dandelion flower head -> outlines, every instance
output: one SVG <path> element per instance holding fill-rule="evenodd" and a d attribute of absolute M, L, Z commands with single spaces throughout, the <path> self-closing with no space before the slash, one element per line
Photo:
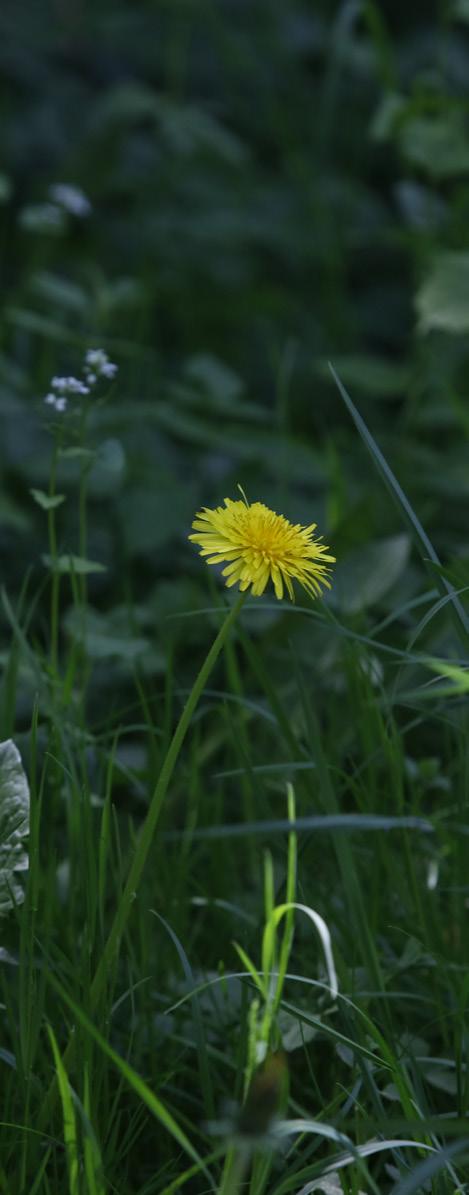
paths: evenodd
<path fill-rule="evenodd" d="M 196 516 L 192 526 L 194 533 L 188 538 L 200 547 L 200 552 L 208 564 L 227 563 L 222 572 L 228 587 L 238 584 L 241 591 L 246 591 L 250 586 L 253 596 L 262 595 L 268 583 L 272 580 L 277 599 L 281 600 L 286 589 L 291 600 L 294 601 L 293 581 L 297 581 L 312 598 L 320 596 L 322 587 L 330 588 L 330 566 L 335 560 L 319 537 L 314 535 L 316 523 L 307 526 L 295 525 L 260 502 L 234 501 L 225 497 L 224 505 L 213 509 L 203 508 Z"/>

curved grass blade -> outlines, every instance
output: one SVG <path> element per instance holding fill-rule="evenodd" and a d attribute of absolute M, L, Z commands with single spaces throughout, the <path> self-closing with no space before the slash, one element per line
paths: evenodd
<path fill-rule="evenodd" d="M 419 519 L 363 419 L 342 383 L 330 361 L 329 368 L 342 398 L 369 453 L 377 470 L 407 523 L 423 562 L 441 593 L 449 595 L 454 624 L 466 647 L 469 643 L 469 619 L 452 585 L 442 574 L 440 561 L 436 552 Z"/>

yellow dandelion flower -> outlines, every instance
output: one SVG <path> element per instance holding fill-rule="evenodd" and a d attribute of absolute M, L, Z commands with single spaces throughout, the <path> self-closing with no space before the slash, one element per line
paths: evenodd
<path fill-rule="evenodd" d="M 212 509 L 204 508 L 196 516 L 192 526 L 194 533 L 188 538 L 200 547 L 200 552 L 208 564 L 228 563 L 222 571 L 228 588 L 238 583 L 241 591 L 246 591 L 251 586 L 252 595 L 261 596 L 271 579 L 277 599 L 282 600 L 285 587 L 292 602 L 294 598 L 293 581 L 297 581 L 313 598 L 321 595 L 321 587 L 330 588 L 330 566 L 335 560 L 319 537 L 314 535 L 316 523 L 305 527 L 291 524 L 288 520 L 263 504 L 225 498 L 225 505 Z"/>

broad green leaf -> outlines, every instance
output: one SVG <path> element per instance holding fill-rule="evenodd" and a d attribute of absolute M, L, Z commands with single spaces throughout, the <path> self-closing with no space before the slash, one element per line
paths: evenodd
<path fill-rule="evenodd" d="M 410 162 L 422 168 L 433 178 L 438 179 L 449 178 L 469 173 L 469 138 L 460 111 L 448 109 L 442 113 L 419 115 L 406 120 L 401 127 L 399 139 L 401 151 Z"/>
<path fill-rule="evenodd" d="M 277 477 L 280 469 L 299 483 L 323 483 L 326 476 L 325 466 L 319 452 L 315 452 L 304 440 L 285 435 L 280 436 L 276 430 L 249 425 L 237 424 L 205 419 L 192 413 L 178 411 L 166 403 L 154 407 L 154 420 L 179 439 L 202 445 L 204 449 L 215 449 L 225 453 L 230 457 L 248 461 L 261 461 L 267 471 Z"/>
<path fill-rule="evenodd" d="M 381 99 L 373 117 L 370 128 L 370 134 L 373 140 L 379 142 L 386 141 L 394 135 L 398 122 L 406 111 L 407 103 L 405 96 L 393 91 L 388 91 Z"/>
<path fill-rule="evenodd" d="M 188 533 L 197 506 L 198 496 L 197 488 L 192 480 L 180 481 L 160 470 L 151 488 L 139 485 L 127 491 L 120 501 L 118 507 L 123 538 L 129 555 L 147 555 L 164 547 L 174 539 L 178 540 Z M 164 509 L 164 518 L 160 516 Z"/>
<path fill-rule="evenodd" d="M 121 441 L 114 437 L 105 440 L 98 447 L 92 467 L 89 473 L 88 481 L 89 493 L 93 498 L 98 497 L 102 498 L 113 495 L 119 488 L 125 475 L 126 455 Z"/>
<path fill-rule="evenodd" d="M 72 609 L 68 611 L 65 620 L 66 627 L 70 634 L 81 643 L 91 659 L 102 660 L 116 658 L 130 663 L 144 653 L 149 653 L 151 646 L 148 639 L 131 633 L 128 624 L 128 614 L 124 623 L 121 611 L 112 611 L 104 616 L 90 607 L 86 607 L 84 614 L 81 610 Z"/>
<path fill-rule="evenodd" d="M 454 0 L 453 16 L 458 19 L 469 23 L 469 0 Z"/>
<path fill-rule="evenodd" d="M 59 456 L 64 459 L 94 459 L 96 455 L 96 451 L 91 449 L 79 446 L 72 446 L 59 450 Z"/>
<path fill-rule="evenodd" d="M 65 500 L 65 495 L 61 494 L 49 495 L 40 489 L 31 488 L 30 492 L 35 501 L 43 510 L 48 511 L 59 507 Z"/>
<path fill-rule="evenodd" d="M 466 334 L 469 330 L 469 252 L 444 252 L 436 256 L 416 295 L 416 306 L 419 319 L 418 327 L 421 334 L 436 330 L 455 334 Z"/>
<path fill-rule="evenodd" d="M 366 394 L 370 394 L 374 399 L 400 397 L 407 392 L 410 381 L 410 370 L 408 366 L 390 359 L 369 354 L 349 354 L 338 357 L 335 362 L 336 368 L 346 385 L 356 387 Z M 326 359 L 321 359 L 317 362 L 316 371 L 322 377 L 329 378 L 329 367 Z"/>
<path fill-rule="evenodd" d="M 410 552 L 410 539 L 405 533 L 369 543 L 355 550 L 344 562 L 337 565 L 334 571 L 334 587 L 330 598 L 331 604 L 337 605 L 343 613 L 352 614 L 370 607 L 377 603 L 396 582 L 407 564 Z"/>
<path fill-rule="evenodd" d="M 224 406 L 238 399 L 243 389 L 242 381 L 237 374 L 218 358 L 210 354 L 198 354 L 189 359 L 185 367 L 185 374 L 191 380 L 199 384 L 208 394 L 211 398 L 219 401 Z"/>
<path fill-rule="evenodd" d="M 5 318 L 15 326 L 28 332 L 42 336 L 49 340 L 64 343 L 70 343 L 82 348 L 82 337 L 75 331 L 61 324 L 34 311 L 11 306 L 5 309 Z"/>
<path fill-rule="evenodd" d="M 24 840 L 29 836 L 29 786 L 18 749 L 11 739 L 0 744 L 0 915 L 4 915 L 10 908 L 24 900 L 24 889 L 18 878 L 18 873 L 27 871 L 29 866 L 29 858 Z"/>
<path fill-rule="evenodd" d="M 33 275 L 30 281 L 29 287 L 32 293 L 38 297 L 41 302 L 65 311 L 75 314 L 83 314 L 86 310 L 89 300 L 84 290 L 74 282 L 46 271 L 42 271 Z"/>
<path fill-rule="evenodd" d="M 57 571 L 61 574 L 89 575 L 95 573 L 102 573 L 107 571 L 105 566 L 98 562 L 91 561 L 82 557 L 71 554 L 61 555 L 54 560 L 49 554 L 41 556 L 43 561 L 52 571 Z"/>

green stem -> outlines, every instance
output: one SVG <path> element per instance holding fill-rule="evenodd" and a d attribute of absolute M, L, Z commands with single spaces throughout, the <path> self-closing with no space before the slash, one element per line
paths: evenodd
<path fill-rule="evenodd" d="M 227 1153 L 221 1180 L 218 1192 L 218 1195 L 239 1195 L 240 1188 L 244 1180 L 249 1162 L 249 1152 L 239 1147 L 231 1146 Z"/>
<path fill-rule="evenodd" d="M 163 804 L 174 769 L 193 715 L 211 672 L 242 606 L 246 595 L 242 592 L 228 614 L 213 643 L 197 676 L 174 733 L 164 760 L 145 820 L 139 832 L 133 858 L 122 895 L 90 989 L 91 1006 L 95 1007 L 99 1001 L 108 978 L 110 969 L 117 956 L 121 939 L 126 927 L 152 843 Z M 44 1117 L 49 1112 L 55 1081 L 54 1079 L 43 1104 Z M 71 1038 L 63 1057 L 64 1065 L 69 1062 L 72 1043 Z"/>
<path fill-rule="evenodd" d="M 88 469 L 81 471 L 79 494 L 79 557 L 86 558 L 87 553 L 87 487 Z M 87 595 L 86 575 L 84 573 L 80 578 L 81 601 L 85 604 Z"/>
<path fill-rule="evenodd" d="M 190 723 L 209 676 L 221 651 L 229 631 L 241 608 L 245 595 L 241 593 L 238 600 L 229 612 L 199 672 L 182 713 L 165 757 L 145 821 L 141 827 L 132 863 L 116 914 L 91 987 L 92 1004 L 99 1000 L 111 964 L 118 950 L 120 940 L 124 931 L 148 855 L 169 784 Z"/>
<path fill-rule="evenodd" d="M 88 526 L 87 521 L 87 486 L 90 469 L 89 459 L 85 458 L 85 462 L 81 464 L 79 484 L 79 555 L 86 559 L 87 553 Z M 87 433 L 87 418 L 88 410 L 84 403 L 81 417 L 79 443 L 82 448 L 86 447 Z M 86 573 L 79 577 L 79 589 L 82 605 L 84 609 L 87 599 L 87 582 Z M 83 620 L 85 618 L 83 609 Z"/>
<path fill-rule="evenodd" d="M 54 507 L 48 510 L 48 534 L 51 575 L 50 637 L 50 659 L 52 671 L 57 674 L 58 666 L 59 603 L 60 583 L 60 574 L 58 568 L 58 561 L 56 522 L 56 511 Z M 54 497 L 56 490 L 56 479 L 59 448 L 58 439 L 54 443 L 49 482 L 49 497 Z"/>

